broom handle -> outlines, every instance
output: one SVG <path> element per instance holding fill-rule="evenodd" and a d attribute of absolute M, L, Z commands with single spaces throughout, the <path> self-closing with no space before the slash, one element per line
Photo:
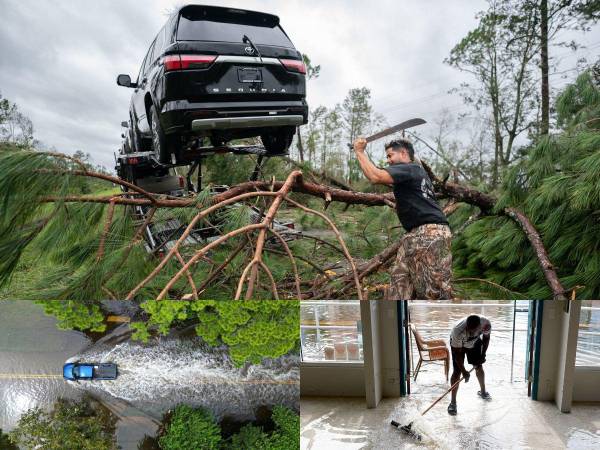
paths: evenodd
<path fill-rule="evenodd" d="M 441 400 L 450 392 L 454 389 L 454 387 L 458 385 L 464 378 L 464 376 L 460 376 L 462 377 L 457 381 L 441 396 L 430 405 L 426 410 L 421 413 L 422 417 L 424 415 L 434 406 Z M 472 367 L 467 373 L 471 373 L 475 368 L 476 367 Z"/>

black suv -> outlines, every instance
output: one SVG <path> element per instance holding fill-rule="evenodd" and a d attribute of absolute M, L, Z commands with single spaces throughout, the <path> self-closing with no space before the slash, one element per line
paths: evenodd
<path fill-rule="evenodd" d="M 213 146 L 222 146 L 231 140 L 260 136 L 268 155 L 286 153 L 298 125 L 307 123 L 308 111 L 306 100 L 305 66 L 302 57 L 279 24 L 279 18 L 274 15 L 251 11 L 213 6 L 187 5 L 175 12 L 159 32 L 151 45 L 143 62 L 136 83 L 132 82 L 129 75 L 118 75 L 117 85 L 133 88 L 126 152 L 153 151 L 155 159 L 162 164 L 172 162 L 172 155 L 179 159 L 187 149 L 197 147 L 206 140 Z"/>

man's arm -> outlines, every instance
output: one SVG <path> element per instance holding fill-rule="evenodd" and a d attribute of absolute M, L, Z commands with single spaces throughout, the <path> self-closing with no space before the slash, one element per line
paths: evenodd
<path fill-rule="evenodd" d="M 482 350 L 483 354 L 485 354 L 489 345 L 490 339 L 490 335 L 483 335 L 482 338 Z"/>
<path fill-rule="evenodd" d="M 385 170 L 377 168 L 370 160 L 366 154 L 365 150 L 367 143 L 366 139 L 362 138 L 358 138 L 354 143 L 353 146 L 361 169 L 365 175 L 372 183 L 379 184 L 393 184 L 393 180 L 390 174 Z"/>

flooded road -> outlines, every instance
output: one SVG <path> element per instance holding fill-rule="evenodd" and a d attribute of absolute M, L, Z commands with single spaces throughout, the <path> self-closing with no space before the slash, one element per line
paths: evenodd
<path fill-rule="evenodd" d="M 91 339 L 81 332 L 70 330 L 59 330 L 56 326 L 57 321 L 53 317 L 45 315 L 42 307 L 30 301 L 4 301 L 0 302 L 0 427 L 6 432 L 14 428 L 22 414 L 33 407 L 50 408 L 59 397 L 77 400 L 82 399 L 87 392 L 74 383 L 66 382 L 62 376 L 62 367 L 66 360 L 90 347 L 93 343 Z M 117 443 L 124 449 L 137 449 L 137 443 L 146 435 L 153 436 L 160 425 L 160 417 L 153 417 L 122 400 L 106 396 L 100 399 L 105 407 L 119 418 L 116 430 Z"/>
<path fill-rule="evenodd" d="M 82 332 L 57 330 L 55 319 L 44 315 L 42 308 L 32 302 L 22 301 L 0 301 L 0 428 L 6 431 L 14 427 L 22 413 L 35 406 L 50 407 L 58 397 L 77 399 L 83 394 L 64 382 L 62 376 L 62 367 L 66 359 L 87 347 L 91 342 Z"/>
<path fill-rule="evenodd" d="M 234 366 L 224 348 L 210 348 L 197 338 L 185 340 L 162 338 L 148 344 L 128 341 L 109 348 L 97 344 L 70 359 L 75 360 L 117 363 L 120 376 L 115 380 L 74 383 L 77 388 L 123 400 L 157 417 L 181 403 L 209 409 L 219 420 L 225 416 L 240 420 L 253 420 L 258 407 L 264 406 L 285 405 L 298 411 L 299 391 L 299 360 L 297 356 L 287 356 L 265 361 L 260 365 L 249 365 L 240 369 Z"/>
<path fill-rule="evenodd" d="M 218 418 L 228 417 L 237 420 L 251 420 L 260 407 L 281 404 L 299 411 L 299 356 L 287 356 L 240 368 L 234 366 L 223 348 L 211 348 L 201 343 L 199 338 L 185 335 L 153 339 L 147 344 L 131 341 L 128 324 L 123 324 L 95 342 L 81 332 L 57 330 L 55 319 L 45 315 L 41 306 L 25 301 L 1 301 L 0 306 L 0 426 L 5 432 L 11 430 L 25 411 L 36 406 L 48 408 L 60 397 L 79 399 L 88 394 L 97 399 L 120 419 L 117 424 L 117 443 L 124 449 L 136 449 L 144 436 L 155 436 L 163 414 L 180 403 L 209 408 Z M 77 360 L 88 362 L 115 362 L 120 373 L 116 380 L 68 382 L 62 379 L 62 367 L 65 362 Z"/>

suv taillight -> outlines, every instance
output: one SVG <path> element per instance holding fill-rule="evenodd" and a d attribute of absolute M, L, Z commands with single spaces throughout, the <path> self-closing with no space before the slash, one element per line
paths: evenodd
<path fill-rule="evenodd" d="M 163 58 L 163 63 L 166 71 L 188 69 L 203 69 L 209 67 L 215 60 L 217 56 L 211 55 L 168 55 Z"/>
<path fill-rule="evenodd" d="M 297 72 L 302 74 L 306 74 L 306 68 L 303 62 L 303 61 L 287 59 L 280 59 L 280 61 L 288 71 L 290 71 Z"/>

